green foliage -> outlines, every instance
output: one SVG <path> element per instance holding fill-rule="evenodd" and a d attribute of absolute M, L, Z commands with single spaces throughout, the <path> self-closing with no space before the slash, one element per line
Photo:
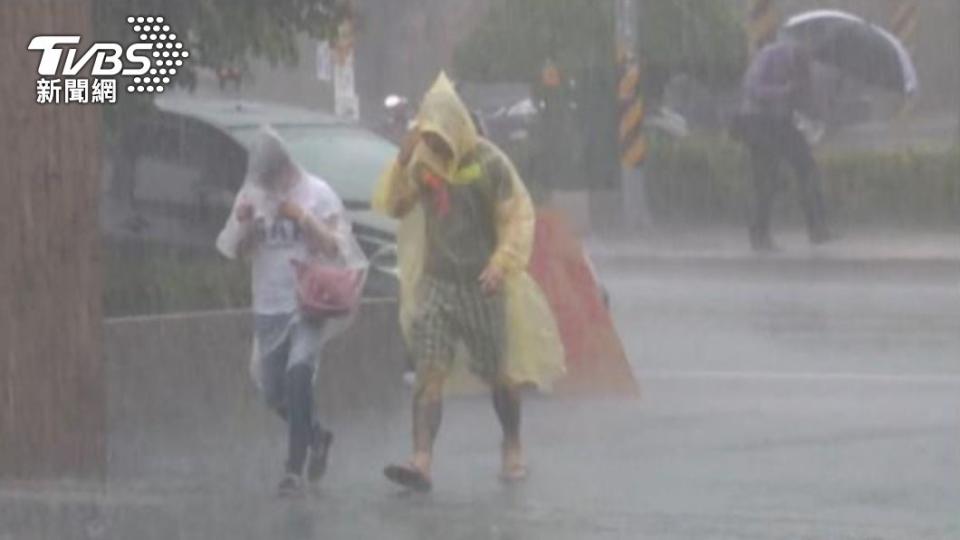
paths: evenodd
<path fill-rule="evenodd" d="M 646 66 L 648 91 L 654 99 L 658 98 L 670 76 L 681 73 L 691 75 L 709 86 L 722 87 L 738 82 L 747 64 L 747 39 L 737 12 L 733 8 L 732 3 L 697 0 L 643 0 L 638 15 L 638 54 Z"/>
<path fill-rule="evenodd" d="M 574 73 L 588 66 L 613 64 L 615 56 L 614 3 L 610 0 L 495 0 L 483 22 L 458 46 L 454 56 L 454 70 L 458 77 L 481 82 L 516 82 L 536 80 L 546 58 L 553 58 L 564 71 Z M 747 53 L 746 37 L 736 12 L 730 3 L 698 0 L 641 0 L 637 23 L 639 39 L 637 54 L 646 64 L 648 89 L 656 100 L 670 75 L 687 73 L 710 85 L 728 85 L 739 79 L 746 65 Z"/>
<path fill-rule="evenodd" d="M 189 253 L 171 248 L 108 245 L 105 249 L 104 280 L 104 315 L 108 317 L 239 308 L 250 306 L 249 273 L 246 265 L 229 261 L 208 253 Z"/>
<path fill-rule="evenodd" d="M 132 15 L 162 15 L 191 54 L 174 79 L 175 84 L 190 87 L 196 86 L 198 68 L 217 68 L 228 66 L 246 71 L 249 60 L 262 57 L 273 64 L 298 62 L 297 38 L 305 34 L 318 39 L 332 36 L 338 25 L 350 12 L 345 0 L 94 0 L 94 26 L 97 40 L 131 44 L 137 38 L 125 19 Z M 120 92 L 117 107 L 109 107 L 104 110 L 108 147 L 119 125 L 128 119 L 137 117 L 152 107 L 152 95 L 131 95 Z"/>
<path fill-rule="evenodd" d="M 612 63 L 614 56 L 613 39 L 613 2 L 609 0 L 494 0 L 486 16 L 474 31 L 459 44 L 454 54 L 454 72 L 458 78 L 481 82 L 531 82 L 537 80 L 546 59 L 552 58 L 564 72 L 574 72 L 595 64 Z"/>
<path fill-rule="evenodd" d="M 184 42 L 187 48 L 193 55 L 177 79 L 182 82 L 193 80 L 194 70 L 199 67 L 217 68 L 226 65 L 244 65 L 250 58 L 265 58 L 273 64 L 297 62 L 296 38 L 304 34 L 320 39 L 331 36 L 349 9 L 345 1 L 339 0 L 95 0 L 95 28 L 99 38 L 124 43 L 136 39 L 125 19 L 131 15 L 162 15 Z"/>
<path fill-rule="evenodd" d="M 710 137 L 692 137 L 680 140 L 654 133 L 649 137 L 649 151 L 646 161 L 646 171 L 651 209 L 658 220 L 670 222 L 685 222 L 696 220 L 706 223 L 717 221 L 739 219 L 743 212 L 745 197 L 749 192 L 746 157 L 741 145 L 725 139 Z"/>
<path fill-rule="evenodd" d="M 867 152 L 849 153 L 828 153 L 823 156 L 830 195 L 838 201 L 838 212 L 863 220 L 868 219 L 903 225 L 960 225 L 960 150 L 945 151 L 920 148 L 909 148 L 886 153 Z"/>
<path fill-rule="evenodd" d="M 818 156 L 826 198 L 836 220 L 849 223 L 910 227 L 955 227 L 960 225 L 960 149 L 946 150 L 917 148 L 903 150 L 866 152 L 822 151 Z M 661 221 L 690 223 L 743 222 L 753 196 L 747 153 L 739 143 L 719 137 L 695 137 L 679 140 L 653 136 L 647 164 L 649 197 L 656 218 Z M 800 221 L 795 193 L 785 193 L 778 198 L 790 221 Z M 788 170 L 782 176 L 787 192 L 793 191 L 793 176 Z"/>

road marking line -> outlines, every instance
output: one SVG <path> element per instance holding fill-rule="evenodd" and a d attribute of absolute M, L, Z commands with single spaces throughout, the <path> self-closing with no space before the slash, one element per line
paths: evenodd
<path fill-rule="evenodd" d="M 935 374 L 915 373 L 893 374 L 849 373 L 782 372 L 741 371 L 639 371 L 639 381 L 650 380 L 744 380 L 767 381 L 841 381 L 883 383 L 903 383 L 960 385 L 960 374 Z"/>

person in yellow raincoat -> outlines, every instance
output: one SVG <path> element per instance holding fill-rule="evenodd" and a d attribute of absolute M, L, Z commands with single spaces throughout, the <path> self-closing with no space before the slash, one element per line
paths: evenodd
<path fill-rule="evenodd" d="M 546 389 L 563 371 L 563 351 L 553 316 L 540 290 L 526 272 L 534 235 L 534 209 L 527 191 L 510 160 L 495 145 L 478 135 L 470 114 L 443 73 L 424 98 L 412 130 L 397 157 L 382 178 L 374 196 L 373 208 L 401 221 L 397 237 L 401 279 L 400 322 L 417 371 L 413 408 L 413 458 L 405 464 L 387 466 L 384 472 L 389 479 L 405 487 L 423 491 L 431 489 L 432 446 L 440 425 L 444 385 L 456 364 L 463 364 L 491 388 L 494 407 L 503 430 L 501 478 L 510 482 L 527 476 L 520 435 L 521 387 L 531 385 Z"/>

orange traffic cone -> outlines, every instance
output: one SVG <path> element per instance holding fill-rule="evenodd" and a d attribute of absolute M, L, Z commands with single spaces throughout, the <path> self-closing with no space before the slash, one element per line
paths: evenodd
<path fill-rule="evenodd" d="M 529 272 L 542 289 L 554 314 L 566 353 L 566 376 L 556 384 L 557 393 L 572 395 L 602 395 L 639 396 L 639 388 L 631 370 L 621 341 L 604 301 L 593 271 L 587 260 L 582 243 L 561 213 L 551 209 L 540 209 L 537 214 L 535 240 Z"/>

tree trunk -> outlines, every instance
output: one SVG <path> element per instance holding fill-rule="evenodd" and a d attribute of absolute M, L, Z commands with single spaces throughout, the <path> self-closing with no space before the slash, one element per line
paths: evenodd
<path fill-rule="evenodd" d="M 97 211 L 100 151 L 100 105 L 37 105 L 36 85 L 39 53 L 26 50 L 30 39 L 37 34 L 78 34 L 86 47 L 90 42 L 90 0 L 7 0 L 0 3 L 0 64 L 4 71 L 0 81 L 0 478 L 42 479 L 65 478 L 102 478 L 105 467 L 105 394 L 101 345 L 101 274 Z"/>

